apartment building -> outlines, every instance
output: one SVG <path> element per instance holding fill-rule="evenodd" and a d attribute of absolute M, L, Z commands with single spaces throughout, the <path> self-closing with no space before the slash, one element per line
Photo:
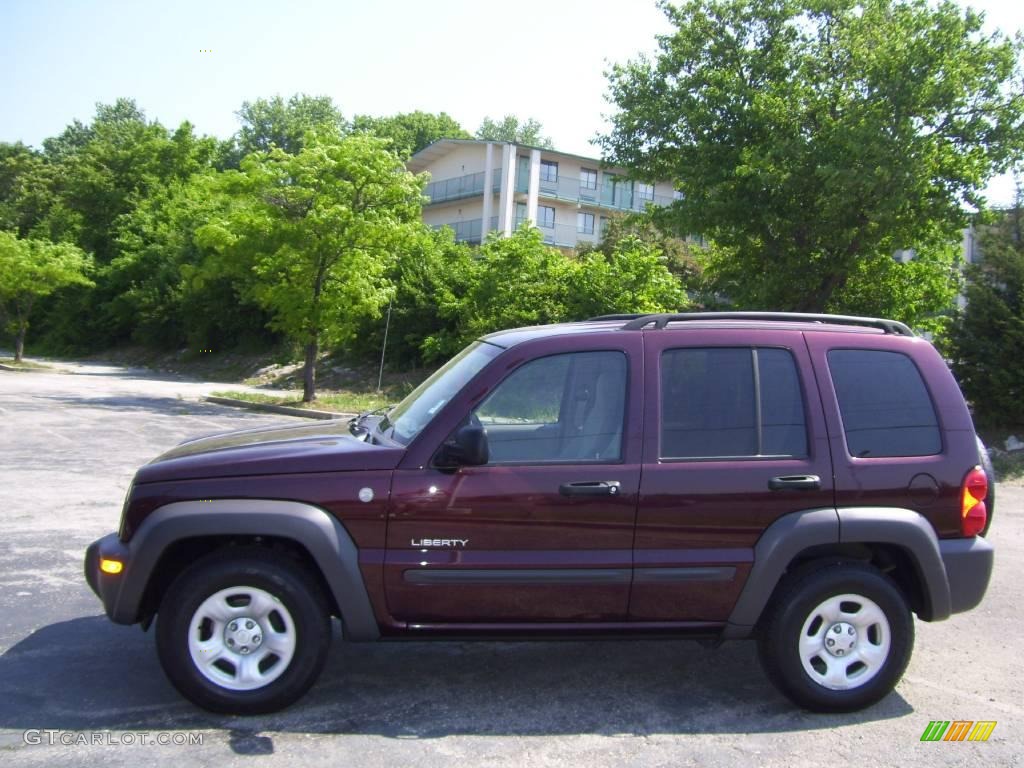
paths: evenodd
<path fill-rule="evenodd" d="M 424 222 L 435 227 L 450 226 L 460 242 L 479 243 L 494 229 L 509 236 L 523 221 L 530 221 L 541 230 L 546 243 L 562 248 L 576 248 L 583 244 L 599 242 L 609 218 L 630 211 L 643 211 L 647 205 L 668 205 L 677 195 L 670 182 L 645 183 L 628 179 L 624 169 L 602 167 L 599 160 L 540 148 L 480 140 L 442 139 L 413 155 L 407 166 L 412 172 L 429 172 L 432 177 L 425 190 L 429 200 L 424 207 Z"/>

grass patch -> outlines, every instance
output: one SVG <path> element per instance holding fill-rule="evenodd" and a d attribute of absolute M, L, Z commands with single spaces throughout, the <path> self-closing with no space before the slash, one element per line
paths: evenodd
<path fill-rule="evenodd" d="M 301 399 L 301 393 L 297 392 L 293 395 L 277 395 L 232 391 L 219 391 L 211 393 L 216 396 L 232 398 L 249 402 L 345 413 L 361 413 L 397 403 L 406 393 L 384 391 L 379 394 L 375 392 L 342 391 L 318 391 L 317 399 L 311 403 L 304 403 Z"/>
<path fill-rule="evenodd" d="M 32 361 L 24 360 L 17 362 L 12 358 L 0 358 L 0 363 L 9 367 L 21 370 L 42 370 L 51 369 L 51 366 Z"/>
<path fill-rule="evenodd" d="M 1012 426 L 1010 427 L 997 427 L 985 429 L 979 429 L 979 434 L 988 449 L 999 482 L 1020 485 L 1024 484 L 1024 450 L 1006 451 L 1006 440 L 1011 434 L 1024 442 L 1024 426 Z"/>

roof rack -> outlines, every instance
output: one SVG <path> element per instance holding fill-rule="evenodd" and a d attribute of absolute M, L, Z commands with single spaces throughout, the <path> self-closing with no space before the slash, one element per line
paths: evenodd
<path fill-rule="evenodd" d="M 610 315 L 594 318 L 594 320 L 628 320 L 621 330 L 642 330 L 649 327 L 659 330 L 674 322 L 720 320 L 802 322 L 869 327 L 879 329 L 888 334 L 907 336 L 915 335 L 908 326 L 898 321 L 875 318 L 840 315 L 782 312 L 695 312 L 691 313 L 667 313 L 636 315 Z"/>
<path fill-rule="evenodd" d="M 589 318 L 584 322 L 615 321 L 623 321 L 632 320 L 643 317 L 649 317 L 650 313 L 628 313 L 624 314 L 608 314 Z"/>

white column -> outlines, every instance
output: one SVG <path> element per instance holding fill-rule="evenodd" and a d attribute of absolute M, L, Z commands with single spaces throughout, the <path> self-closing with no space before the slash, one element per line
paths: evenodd
<path fill-rule="evenodd" d="M 515 203 L 514 199 L 517 153 L 515 144 L 504 144 L 502 154 L 502 176 L 499 195 L 499 229 L 506 236 L 510 236 L 513 232 L 515 224 Z"/>
<path fill-rule="evenodd" d="M 481 229 L 482 237 L 482 241 L 486 240 L 486 237 L 490 230 L 490 221 L 492 216 L 493 198 L 492 185 L 493 187 L 493 145 L 489 141 L 485 146 L 485 163 L 483 188 L 482 221 Z"/>
<path fill-rule="evenodd" d="M 536 225 L 539 193 L 540 155 L 540 149 L 533 149 L 530 156 L 529 179 L 527 206 L 527 218 L 531 224 Z"/>

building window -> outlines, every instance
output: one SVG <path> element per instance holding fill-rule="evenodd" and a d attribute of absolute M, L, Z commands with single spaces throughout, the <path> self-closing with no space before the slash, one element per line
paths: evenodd
<path fill-rule="evenodd" d="M 527 207 L 526 203 L 516 203 L 515 222 L 515 228 L 518 229 L 527 218 Z"/>
<path fill-rule="evenodd" d="M 578 233 L 589 234 L 593 234 L 595 219 L 594 214 L 581 212 L 577 212 L 577 229 Z"/>
<path fill-rule="evenodd" d="M 633 183 L 629 180 L 618 177 L 611 174 L 606 174 L 605 181 L 605 187 L 606 191 L 603 196 L 603 202 L 609 202 L 613 207 L 622 208 L 626 208 L 631 207 L 633 198 L 632 193 Z"/>
<path fill-rule="evenodd" d="M 653 202 L 654 198 L 654 185 L 641 182 L 637 182 L 635 186 L 638 199 L 641 202 Z"/>
<path fill-rule="evenodd" d="M 680 201 L 684 199 L 684 195 L 681 190 L 675 189 L 677 190 L 673 190 L 673 200 Z"/>
<path fill-rule="evenodd" d="M 597 170 L 581 169 L 580 184 L 580 188 L 583 190 L 596 190 L 598 183 L 598 175 Z"/>
<path fill-rule="evenodd" d="M 555 208 L 548 206 L 538 206 L 537 222 L 537 226 L 544 228 L 554 228 L 555 224 Z"/>
<path fill-rule="evenodd" d="M 540 164 L 540 182 L 556 183 L 558 179 L 558 162 L 542 160 Z"/>
<path fill-rule="evenodd" d="M 609 224 L 609 218 L 605 216 L 600 216 L 600 226 L 599 233 L 600 237 L 604 237 L 607 231 Z"/>

